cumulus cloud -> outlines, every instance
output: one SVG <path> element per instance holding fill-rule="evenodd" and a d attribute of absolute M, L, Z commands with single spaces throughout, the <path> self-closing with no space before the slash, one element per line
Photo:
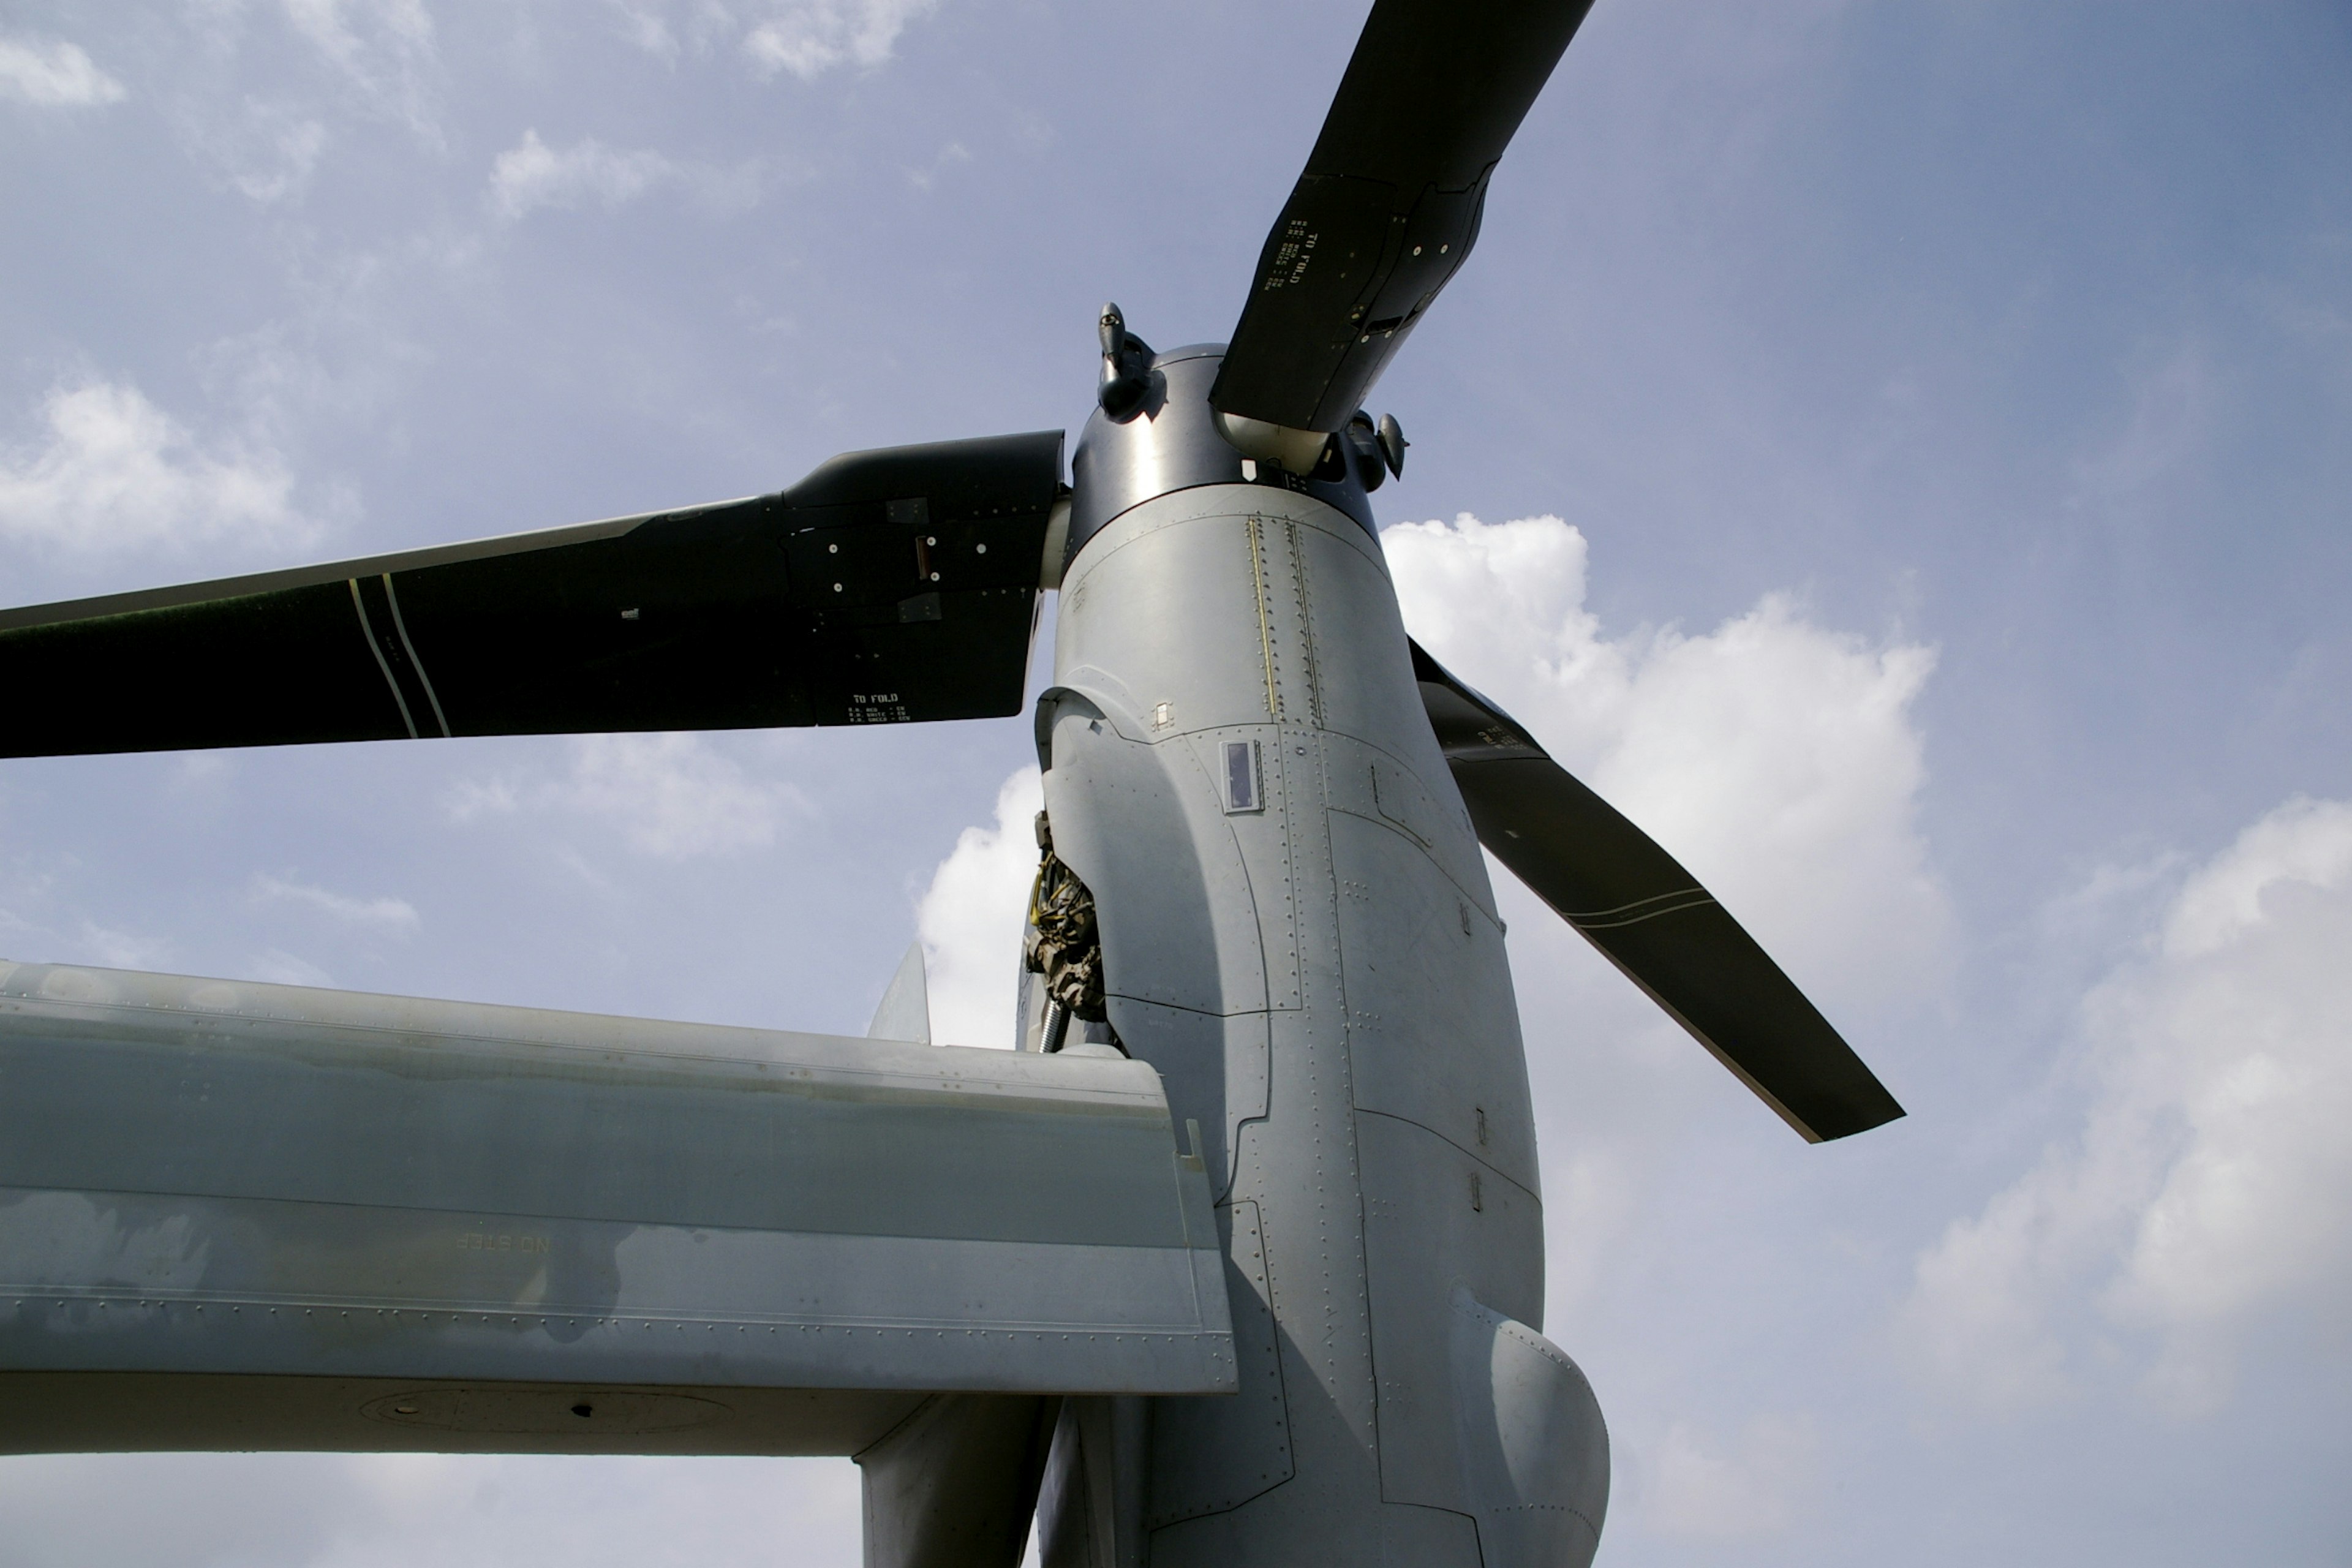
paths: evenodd
<path fill-rule="evenodd" d="M 334 988 L 335 982 L 331 973 L 304 958 L 278 948 L 267 948 L 253 955 L 247 963 L 245 973 L 252 978 L 268 984 L 320 988 Z"/>
<path fill-rule="evenodd" d="M 395 1568 L 425 1561 L 463 1568 L 555 1561 L 579 1564 L 740 1563 L 773 1559 L 776 1542 L 790 1542 L 794 1563 L 843 1565 L 859 1561 L 859 1471 L 848 1459 L 246 1453 L 15 1457 L 0 1467 L 0 1515 L 9 1521 L 9 1563 L 34 1565 L 158 1563 L 172 1561 L 313 1568 Z M 123 1496 L 141 1498 L 142 1507 L 121 1507 Z"/>
<path fill-rule="evenodd" d="M 645 852 L 665 859 L 770 847 L 788 814 L 805 809 L 804 798 L 789 785 L 755 779 L 738 763 L 694 734 L 585 736 L 574 743 L 574 768 L 567 794 L 581 810 L 623 821 L 631 842 Z"/>
<path fill-rule="evenodd" d="M 933 9 L 938 0 L 691 0 L 673 5 L 661 0 L 613 0 L 625 37 L 638 47 L 669 62 L 686 49 L 706 50 L 714 47 L 736 48 L 763 79 L 784 72 L 806 81 L 845 66 L 870 68 L 887 61 L 903 29 Z"/>
<path fill-rule="evenodd" d="M 607 0 L 607 4 L 617 15 L 620 34 L 630 43 L 667 62 L 675 62 L 680 52 L 680 43 L 657 1 L 645 4 L 645 0 Z"/>
<path fill-rule="evenodd" d="M 1033 819 L 1044 805 L 1040 771 L 1031 765 L 1007 778 L 996 799 L 993 826 L 967 827 L 939 868 L 919 905 L 918 927 L 926 952 L 934 1039 L 950 1044 L 1000 1046 L 1012 1044 L 1017 997 L 1016 975 L 1027 898 L 1038 862 Z"/>
<path fill-rule="evenodd" d="M 648 151 L 620 152 L 588 138 L 560 151 L 548 147 L 534 130 L 527 130 L 520 143 L 499 155 L 492 167 L 489 199 L 494 210 L 511 221 L 538 207 L 573 207 L 593 203 L 611 209 L 628 202 L 675 173 L 675 166 L 659 153 Z"/>
<path fill-rule="evenodd" d="M 1785 1531 L 1792 1522 L 1800 1504 L 1816 1483 L 1820 1442 L 1809 1419 L 1761 1417 L 1750 1422 L 1732 1445 L 1713 1446 L 1687 1424 L 1674 1424 L 1657 1442 L 1642 1449 L 1633 1470 L 1636 1516 L 1645 1531 L 1666 1539 L 1696 1542 L 1752 1541 Z"/>
<path fill-rule="evenodd" d="M 264 444 L 232 440 L 206 445 L 128 383 L 88 380 L 55 385 L 41 402 L 42 434 L 33 441 L 0 450 L 0 540 L 85 556 L 131 549 L 182 549 L 197 544 L 293 545 L 310 542 L 319 531 L 293 505 L 294 479 L 282 456 Z"/>
<path fill-rule="evenodd" d="M 42 107 L 89 107 L 119 101 L 126 95 L 122 84 L 99 68 L 86 51 L 75 44 L 61 40 L 46 42 L 0 37 L 0 97 Z"/>
<path fill-rule="evenodd" d="M 430 142 L 440 140 L 433 103 L 439 68 L 434 25 L 421 0 L 280 0 L 288 23 L 356 90 L 360 105 L 399 121 Z"/>
<path fill-rule="evenodd" d="M 761 170 L 756 162 L 730 170 L 671 159 L 650 150 L 622 151 L 609 148 L 591 136 L 562 149 L 549 147 L 534 130 L 527 130 L 521 142 L 495 159 L 486 199 L 495 214 L 511 222 L 539 208 L 575 208 L 593 205 L 612 211 L 665 184 L 684 189 L 709 207 L 724 211 L 747 207 L 758 199 Z"/>
<path fill-rule="evenodd" d="M 420 922 L 416 910 L 405 900 L 390 897 L 366 899 L 340 894 L 321 888 L 264 874 L 256 876 L 249 886 L 252 897 L 258 902 L 289 903 L 328 916 L 346 924 L 404 936 L 415 931 Z"/>
<path fill-rule="evenodd" d="M 2202 460 L 2212 432 L 2214 408 L 2219 399 L 2207 360 L 2193 342 L 2178 346 L 2160 362 L 2134 369 L 2129 416 L 2112 438 L 2074 463 L 2070 506 L 2095 513 L 2135 507 L 2164 495 L 2174 477 L 2193 468 Z"/>
<path fill-rule="evenodd" d="M 1771 595 L 1704 636 L 1667 628 L 1611 638 L 1586 605 L 1587 543 L 1580 531 L 1551 515 L 1488 525 L 1466 514 L 1454 521 L 1395 525 L 1382 533 L 1407 626 L 1437 658 L 1516 716 L 1558 759 L 1668 847 L 1804 983 L 1830 985 L 1846 1005 L 1908 1000 L 1942 984 L 1954 947 L 1953 919 L 1916 822 L 1925 757 L 1911 708 L 1935 667 L 1932 649 L 1904 643 L 1877 644 L 1813 625 L 1787 596 Z"/>
<path fill-rule="evenodd" d="M 2010 1411 L 2062 1397 L 2118 1347 L 2159 1405 L 2189 1416 L 2227 1400 L 2237 1352 L 2254 1332 L 2312 1314 L 2335 1314 L 2352 1285 L 2352 803 L 2295 799 L 2254 823 L 2231 847 L 2188 876 L 2147 945 L 2095 988 L 2083 1008 L 2083 1034 L 2095 1094 L 2078 1132 L 1924 1252 L 1900 1323 L 1901 1341 L 1925 1381 L 1979 1406 Z"/>
<path fill-rule="evenodd" d="M 1585 1094 L 1576 1107 L 1587 1119 L 1565 1138 L 1551 1135 L 1557 1107 L 1546 1103 L 1537 1106 L 1543 1151 L 1542 1195 L 1549 1253 L 1547 1259 L 1547 1310 L 1557 1315 L 1575 1310 L 1606 1290 L 1615 1280 L 1622 1256 L 1617 1246 L 1639 1217 L 1645 1188 L 1655 1180 L 1644 1157 L 1654 1152 L 1626 1134 L 1630 1119 L 1612 1115 L 1597 1104 L 1588 1071 Z M 1532 1054 L 1553 1049 L 1558 1031 L 1540 1029 L 1528 1004 L 1542 1005 L 1520 978 L 1525 1043 Z M 1603 1016 L 1598 1008 L 1578 1013 L 1584 1022 Z M 1672 1042 L 1676 1055 L 1686 1057 L 1683 1040 Z M 1649 1010 L 1646 997 L 1633 1005 Z M 1591 1055 L 1581 1057 L 1589 1069 Z"/>
<path fill-rule="evenodd" d="M 771 847 L 788 820 L 808 810 L 804 795 L 788 784 L 755 779 L 739 762 L 697 733 L 672 732 L 583 736 L 571 742 L 570 767 L 562 777 L 508 774 L 459 782 L 444 797 L 444 807 L 459 822 L 526 809 L 571 815 L 617 826 L 623 839 L 638 852 L 669 861 Z"/>
<path fill-rule="evenodd" d="M 927 192 L 933 189 L 950 169 L 972 163 L 972 153 L 960 142 L 950 142 L 943 145 L 928 168 L 910 168 L 906 172 L 909 182 L 917 188 Z"/>
<path fill-rule="evenodd" d="M 781 69 L 806 81 L 845 63 L 871 68 L 887 59 L 904 26 L 930 10 L 935 0 L 793 0 L 774 7 L 745 35 L 742 47 L 761 74 L 771 77 Z"/>
<path fill-rule="evenodd" d="M 79 939 L 68 959 L 88 955 L 81 960 L 102 967 L 136 970 L 161 969 L 171 961 L 172 944 L 166 940 L 110 927 L 86 918 L 79 924 Z"/>
<path fill-rule="evenodd" d="M 211 116 L 187 115 L 185 135 L 192 151 L 220 172 L 230 186 L 260 205 L 298 200 L 307 189 L 329 144 L 327 126 L 306 110 L 287 105 L 247 100 L 237 111 Z"/>

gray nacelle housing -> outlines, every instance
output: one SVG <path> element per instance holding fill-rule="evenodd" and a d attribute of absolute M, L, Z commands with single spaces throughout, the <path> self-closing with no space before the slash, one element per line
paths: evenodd
<path fill-rule="evenodd" d="M 1207 396 L 1223 360 L 1224 344 L 1190 344 L 1158 355 L 1151 363 L 1150 387 L 1135 410 L 1117 420 L 1098 409 L 1088 418 L 1072 461 L 1073 503 L 1064 562 L 1072 561 L 1100 529 L 1136 505 L 1174 491 L 1205 485 L 1252 483 L 1314 497 L 1350 518 L 1376 539 L 1378 535 L 1364 487 L 1345 459 L 1327 463 L 1311 477 L 1292 476 L 1271 464 L 1252 464 L 1215 429 Z"/>

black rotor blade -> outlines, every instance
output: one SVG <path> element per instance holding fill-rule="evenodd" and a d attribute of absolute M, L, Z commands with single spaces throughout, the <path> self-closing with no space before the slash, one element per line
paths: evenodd
<path fill-rule="evenodd" d="M 1210 398 L 1219 411 L 1305 430 L 1337 431 L 1362 403 L 1370 385 L 1473 247 L 1491 172 L 1590 8 L 1592 0 L 1377 0 L 1303 174 L 1265 241 L 1253 286 Z"/>
<path fill-rule="evenodd" d="M 1891 1094 L 1761 947 L 1663 847 L 1548 756 L 1507 714 L 1454 678 L 1416 644 L 1412 650 L 1423 702 L 1483 844 L 1806 1139 L 1817 1142 L 1866 1131 L 1905 1114 Z"/>
<path fill-rule="evenodd" d="M 776 495 L 301 569 L 0 612 L 0 686 L 14 695 L 0 756 L 90 753 L 444 736 L 855 724 L 1011 715 L 1021 709 L 1047 521 L 1060 492 L 1062 433 L 1050 432 L 845 454 Z"/>

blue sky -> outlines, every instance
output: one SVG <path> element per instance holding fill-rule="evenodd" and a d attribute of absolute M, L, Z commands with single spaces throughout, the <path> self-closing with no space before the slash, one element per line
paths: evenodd
<path fill-rule="evenodd" d="M 2352 1292 L 2352 15 L 2338 4 L 1737 5 L 1601 0 L 1496 175 L 1477 252 L 1373 395 L 1415 442 L 1406 479 L 1378 497 L 1414 627 L 1724 893 L 1886 1077 L 1912 1116 L 1853 1143 L 1806 1149 L 1517 889 L 1503 887 L 1544 1141 L 1554 1337 L 1591 1373 L 1618 1446 L 1605 1563 L 2342 1561 Z M 775 489 L 838 449 L 1079 423 L 1104 298 L 1157 345 L 1222 337 L 1361 23 L 1358 3 L 1087 8 L 1005 0 L 709 0 L 703 4 L 234 0 L 88 8 L 16 2 L 0 32 L 0 597 L 16 604 Z M 950 1037 L 987 1039 L 1012 963 L 1003 889 L 1020 879 L 1024 721 L 898 731 L 416 745 L 11 763 L 0 775 L 0 953 L 856 1033 L 918 931 L 931 945 Z M 24 1563 L 511 1562 L 856 1560 L 855 1473 L 845 1464 L 165 1457 L 0 1460 L 0 1531 Z"/>

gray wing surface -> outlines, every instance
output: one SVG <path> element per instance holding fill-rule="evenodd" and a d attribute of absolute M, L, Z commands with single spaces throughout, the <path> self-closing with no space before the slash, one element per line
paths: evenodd
<path fill-rule="evenodd" d="M 1008 1394 L 1231 1392 L 1235 1376 L 1221 1255 L 1198 1151 L 1179 1148 L 1158 1076 L 1144 1063 L 698 1026 L 80 968 L 0 963 L 0 1452 L 188 1447 L 786 1453 L 855 1453 L 886 1434 L 934 1390 Z"/>

